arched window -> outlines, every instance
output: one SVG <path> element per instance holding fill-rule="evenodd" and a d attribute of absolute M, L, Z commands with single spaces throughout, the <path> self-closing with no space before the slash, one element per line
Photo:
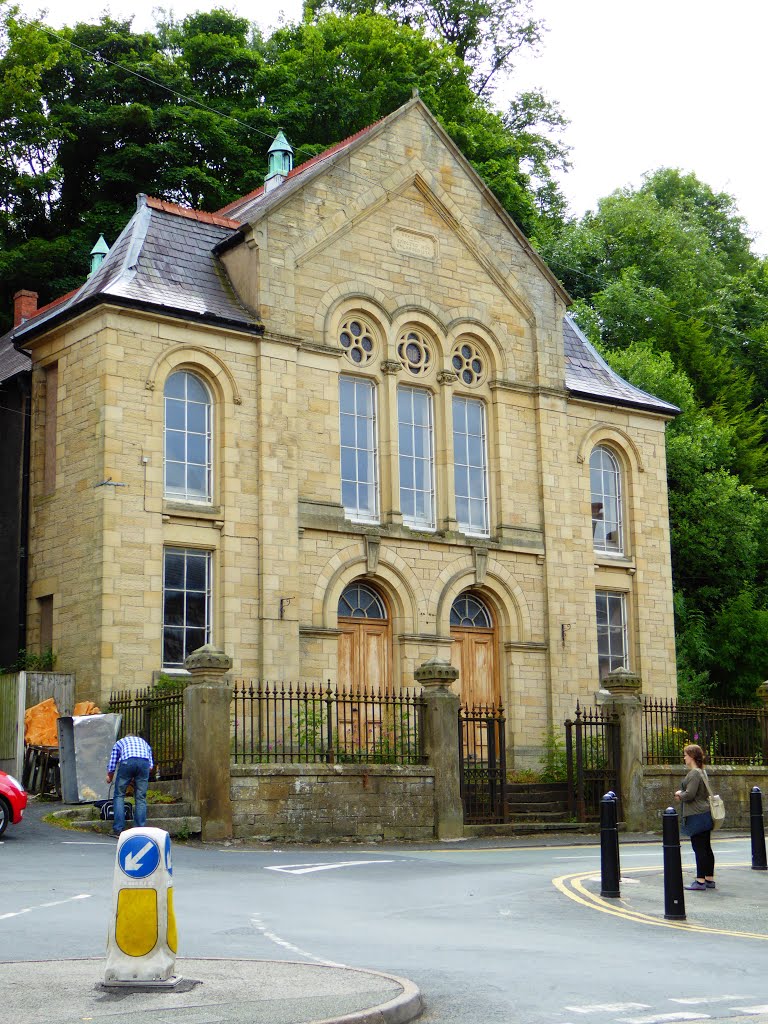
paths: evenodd
<path fill-rule="evenodd" d="M 453 399 L 454 479 L 457 523 L 460 530 L 467 534 L 478 536 L 489 536 L 489 524 L 487 454 L 485 406 L 482 401 L 457 395 Z"/>
<path fill-rule="evenodd" d="M 164 390 L 165 414 L 164 449 L 164 494 L 167 499 L 209 503 L 212 499 L 212 401 L 206 385 L 194 374 L 184 370 L 175 372 L 168 377 Z"/>
<path fill-rule="evenodd" d="M 609 449 L 603 446 L 596 446 L 592 451 L 590 459 L 591 506 L 594 550 L 602 552 L 622 555 L 624 549 L 622 514 L 621 471 L 618 459 Z"/>
<path fill-rule="evenodd" d="M 339 600 L 338 615 L 345 618 L 357 618 L 387 620 L 387 614 L 383 602 L 379 596 L 373 589 L 362 583 L 355 583 L 346 587 Z"/>
<path fill-rule="evenodd" d="M 450 627 L 479 628 L 489 629 L 493 627 L 490 613 L 484 602 L 476 595 L 470 592 L 462 592 L 454 601 L 451 608 L 450 619 Z"/>
<path fill-rule="evenodd" d="M 341 479 L 342 502 L 347 516 L 356 522 L 378 522 L 379 511 L 377 401 L 376 386 L 372 381 L 360 378 L 342 376 L 339 380 Z"/>

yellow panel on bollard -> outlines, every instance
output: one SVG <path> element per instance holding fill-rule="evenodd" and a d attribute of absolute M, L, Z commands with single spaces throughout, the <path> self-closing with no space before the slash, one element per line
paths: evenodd
<path fill-rule="evenodd" d="M 162 829 L 143 827 L 123 831 L 118 843 L 113 884 L 112 917 L 108 937 L 104 986 L 166 988 L 175 986 L 181 979 L 173 973 L 178 942 L 173 900 L 172 869 L 170 836 Z"/>

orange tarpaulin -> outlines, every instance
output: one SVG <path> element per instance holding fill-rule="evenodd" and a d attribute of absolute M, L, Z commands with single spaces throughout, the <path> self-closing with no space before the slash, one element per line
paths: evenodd
<path fill-rule="evenodd" d="M 43 746 L 58 747 L 58 738 L 56 721 L 60 715 L 54 698 L 49 698 L 25 711 L 25 730 L 24 741 L 27 746 Z M 91 701 L 82 701 L 75 705 L 73 713 L 76 716 L 99 714 L 101 710 Z"/>
<path fill-rule="evenodd" d="M 26 710 L 25 715 L 25 745 L 58 747 L 58 739 L 56 723 L 59 713 L 57 706 L 53 697 L 48 699 Z"/>

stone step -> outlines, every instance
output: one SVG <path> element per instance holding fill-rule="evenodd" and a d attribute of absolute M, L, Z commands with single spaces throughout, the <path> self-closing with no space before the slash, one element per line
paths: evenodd
<path fill-rule="evenodd" d="M 191 815 L 189 806 L 181 801 L 170 804 L 149 804 L 147 808 L 147 826 L 163 829 L 173 836 L 198 835 L 202 829 L 200 816 Z M 86 804 L 68 807 L 52 813 L 54 817 L 65 819 L 79 829 L 107 833 L 111 830 L 111 822 L 102 821 L 99 817 L 97 809 L 91 804 Z"/>
<path fill-rule="evenodd" d="M 202 830 L 201 818 L 193 816 L 182 816 L 169 818 L 148 818 L 146 826 L 162 829 L 174 837 L 188 838 L 200 834 Z M 76 820 L 72 822 L 78 829 L 103 834 L 109 834 L 111 830 L 111 822 L 106 822 L 99 820 Z"/>
<path fill-rule="evenodd" d="M 544 814 L 559 813 L 564 814 L 568 814 L 568 807 L 567 803 L 556 802 L 535 804 L 533 803 L 525 803 L 519 804 L 507 801 L 507 809 L 508 813 L 518 813 L 527 815 L 540 813 Z"/>
<path fill-rule="evenodd" d="M 533 799 L 537 799 L 542 796 L 546 798 L 552 795 L 562 798 L 567 798 L 567 783 L 508 783 L 506 787 L 508 793 L 529 796 Z"/>
<path fill-rule="evenodd" d="M 535 810 L 513 811 L 508 808 L 507 817 L 512 821 L 559 821 L 566 822 L 569 816 L 567 811 L 559 810 Z"/>
<path fill-rule="evenodd" d="M 506 789 L 507 801 L 521 804 L 528 803 L 536 804 L 543 803 L 567 803 L 567 792 L 555 791 L 532 792 L 520 791 L 516 791 L 507 786 Z"/>

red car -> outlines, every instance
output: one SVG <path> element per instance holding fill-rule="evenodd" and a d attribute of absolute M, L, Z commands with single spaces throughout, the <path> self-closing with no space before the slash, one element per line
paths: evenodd
<path fill-rule="evenodd" d="M 19 782 L 12 776 L 0 771 L 0 836 L 3 834 L 9 822 L 17 824 L 22 820 L 23 812 L 27 805 L 27 793 Z"/>

